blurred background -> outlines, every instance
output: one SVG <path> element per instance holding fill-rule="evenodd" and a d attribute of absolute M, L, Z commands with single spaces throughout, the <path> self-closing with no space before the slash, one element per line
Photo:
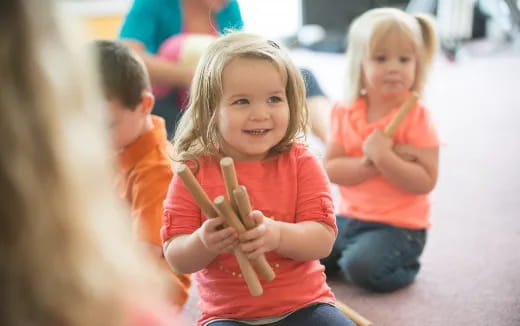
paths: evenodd
<path fill-rule="evenodd" d="M 246 30 L 261 33 L 272 38 L 286 40 L 291 46 L 302 46 L 320 51 L 341 52 L 345 51 L 345 38 L 349 23 L 357 16 L 370 8 L 387 6 L 400 8 L 409 12 L 417 12 L 430 13 L 438 18 L 439 31 L 443 39 L 444 50 L 458 51 L 459 42 L 475 39 L 486 38 L 496 40 L 517 40 L 520 27 L 520 13 L 517 0 L 354 0 L 350 1 L 340 0 L 264 0 L 260 1 L 250 0 L 239 0 Z M 62 0 L 65 11 L 80 18 L 84 23 L 89 34 L 94 37 L 112 38 L 116 36 L 123 18 L 131 4 L 131 0 Z"/>

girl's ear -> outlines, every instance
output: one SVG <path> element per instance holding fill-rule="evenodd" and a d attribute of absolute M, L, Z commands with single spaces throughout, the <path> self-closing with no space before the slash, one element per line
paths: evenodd
<path fill-rule="evenodd" d="M 140 105 L 141 109 L 142 109 L 144 114 L 151 114 L 152 111 L 155 103 L 155 99 L 153 94 L 149 91 L 143 91 L 142 95 L 142 99 Z"/>

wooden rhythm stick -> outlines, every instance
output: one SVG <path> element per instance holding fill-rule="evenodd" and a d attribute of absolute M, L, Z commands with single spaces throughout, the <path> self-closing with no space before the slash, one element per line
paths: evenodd
<path fill-rule="evenodd" d="M 349 307 L 345 304 L 339 301 L 336 301 L 336 307 L 343 313 L 347 316 L 358 326 L 373 326 L 373 323 L 362 316 L 351 308 Z"/>
<path fill-rule="evenodd" d="M 408 113 L 414 106 L 418 98 L 418 94 L 416 92 L 412 92 L 412 93 L 404 103 L 402 104 L 394 118 L 388 123 L 383 132 L 386 137 L 391 137 L 395 130 L 399 125 Z M 367 164 L 371 163 L 370 159 L 366 155 L 363 159 L 363 164 Z"/>
<path fill-rule="evenodd" d="M 218 212 L 217 211 L 196 179 L 189 168 L 185 164 L 181 164 L 176 168 L 176 172 L 182 180 L 193 197 L 201 209 L 208 218 L 214 218 L 218 216 Z M 249 291 L 252 296 L 259 296 L 263 294 L 263 289 L 253 267 L 245 255 L 237 248 L 233 250 L 233 252 L 239 265 L 241 272 L 248 287 Z"/>
<path fill-rule="evenodd" d="M 237 204 L 240 216 L 242 217 L 243 224 L 247 230 L 254 228 L 257 224 L 250 218 L 251 207 L 249 197 L 246 189 L 243 185 L 233 190 L 233 195 Z M 256 268 L 264 280 L 269 281 L 273 280 L 275 277 L 275 273 L 271 267 L 266 259 L 264 253 L 260 257 L 253 261 L 253 264 Z"/>
<path fill-rule="evenodd" d="M 233 195 L 237 203 L 238 209 L 244 225 L 248 230 L 254 228 L 256 225 L 255 221 L 250 218 L 250 212 L 252 211 L 249 197 L 245 186 L 239 186 L 233 190 Z"/>
<path fill-rule="evenodd" d="M 220 160 L 220 165 L 223 176 L 227 194 L 227 197 L 234 211 L 237 212 L 237 205 L 233 195 L 233 190 L 239 187 L 236 174 L 236 171 L 234 167 L 234 160 L 230 157 L 225 157 Z"/>
<path fill-rule="evenodd" d="M 249 215 L 251 208 L 247 193 L 239 198 L 238 199 L 235 195 L 236 190 L 240 193 L 240 190 L 245 191 L 245 188 L 238 185 L 233 159 L 229 157 L 225 157 L 220 162 L 221 169 L 224 177 L 224 180 L 228 197 L 233 209 L 233 213 L 236 213 L 241 219 L 241 225 L 236 230 L 241 233 L 256 226 L 256 224 L 251 219 Z M 251 261 L 258 272 L 264 280 L 269 281 L 273 280 L 275 277 L 275 273 L 262 253 L 260 257 Z M 238 201 L 240 199 L 240 204 Z"/>

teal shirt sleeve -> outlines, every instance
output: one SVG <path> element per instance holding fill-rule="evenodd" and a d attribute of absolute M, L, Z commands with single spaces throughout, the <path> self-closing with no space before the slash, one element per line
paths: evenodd
<path fill-rule="evenodd" d="M 133 4 L 125 18 L 119 34 L 119 39 L 131 39 L 139 41 L 143 43 L 149 53 L 155 54 L 162 43 L 166 39 L 181 32 L 182 19 L 181 14 L 180 0 L 134 0 Z"/>
<path fill-rule="evenodd" d="M 163 42 L 170 37 L 182 33 L 182 25 L 181 0 L 134 0 L 133 4 L 125 18 L 119 34 L 119 39 L 131 39 L 139 41 L 144 44 L 149 53 L 155 54 Z M 243 28 L 243 23 L 238 2 L 235 0 L 231 0 L 224 8 L 217 13 L 215 18 L 219 33 L 223 34 L 227 31 L 232 30 L 239 30 Z"/>

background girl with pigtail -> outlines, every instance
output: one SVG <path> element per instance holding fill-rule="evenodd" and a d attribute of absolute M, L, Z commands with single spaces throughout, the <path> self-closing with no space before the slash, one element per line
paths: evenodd
<path fill-rule="evenodd" d="M 428 70 L 436 50 L 436 36 L 432 21 L 426 16 L 414 16 L 397 9 L 389 8 L 379 8 L 368 11 L 356 19 L 350 26 L 347 55 L 348 77 L 347 103 L 335 106 L 331 119 L 331 133 L 325 159 L 326 170 L 332 182 L 339 185 L 341 201 L 337 218 L 338 235 L 331 255 L 323 260 L 328 274 L 340 271 L 346 280 L 372 291 L 393 291 L 411 283 L 420 269 L 419 258 L 426 242 L 426 231 L 430 225 L 429 217 L 430 205 L 428 195 L 437 183 L 439 140 L 427 110 L 419 101 L 415 104 L 391 135 L 385 135 L 383 130 L 396 116 L 400 108 L 411 96 L 422 92 Z"/>

